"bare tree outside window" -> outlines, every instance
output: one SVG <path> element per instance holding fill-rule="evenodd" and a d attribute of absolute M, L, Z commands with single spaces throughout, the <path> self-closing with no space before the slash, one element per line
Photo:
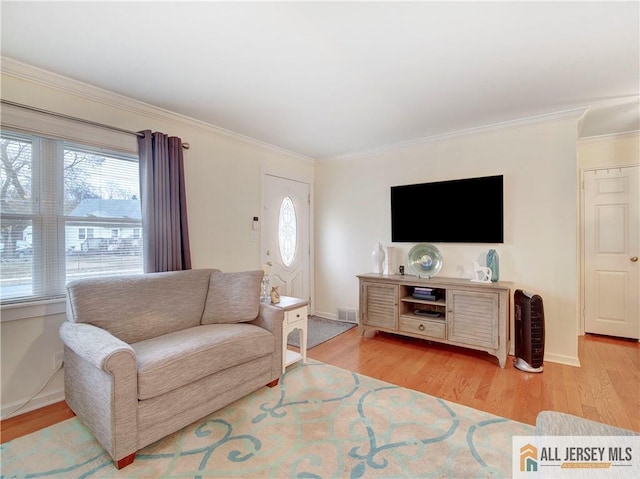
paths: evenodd
<path fill-rule="evenodd" d="M 75 151 L 65 151 L 64 177 L 65 210 L 69 209 L 67 213 L 77 206 L 83 199 L 100 198 L 100 194 L 94 190 L 94 188 L 87 180 L 87 173 L 91 168 L 98 167 L 104 163 L 104 158 L 88 154 Z"/>
<path fill-rule="evenodd" d="M 2 163 L 0 170 L 0 205 L 4 214 L 30 214 L 32 210 L 31 180 L 32 176 L 32 143 L 10 139 L 2 137 L 0 141 L 0 147 Z M 16 251 L 22 244 L 24 231 L 31 225 L 30 219 L 15 219 L 11 221 L 2 221 L 0 232 L 0 253 L 3 259 L 16 256 Z"/>

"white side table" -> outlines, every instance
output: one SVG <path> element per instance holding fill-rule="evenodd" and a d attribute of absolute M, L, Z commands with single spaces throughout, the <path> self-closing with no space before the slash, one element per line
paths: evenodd
<path fill-rule="evenodd" d="M 307 339 L 308 326 L 307 316 L 308 312 L 307 309 L 308 301 L 303 299 L 285 296 L 280 296 L 280 303 L 273 305 L 284 310 L 284 314 L 282 348 L 282 372 L 284 373 L 287 366 L 301 360 L 306 363 Z M 300 353 L 287 348 L 287 340 L 288 334 L 297 329 L 300 331 Z"/>

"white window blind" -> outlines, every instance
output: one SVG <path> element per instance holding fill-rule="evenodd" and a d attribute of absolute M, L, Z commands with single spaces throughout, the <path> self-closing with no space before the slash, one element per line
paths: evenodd
<path fill-rule="evenodd" d="M 0 174 L 0 195 L 1 207 L 0 250 L 2 265 L 0 276 L 0 295 L 3 303 L 18 302 L 63 297 L 65 282 L 77 278 L 135 273 L 142 273 L 141 219 L 139 193 L 138 158 L 134 155 L 112 152 L 103 149 L 25 133 L 3 129 L 0 140 L 2 159 Z"/>

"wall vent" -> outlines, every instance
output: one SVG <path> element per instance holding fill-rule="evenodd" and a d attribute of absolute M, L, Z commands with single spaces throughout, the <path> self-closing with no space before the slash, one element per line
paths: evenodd
<path fill-rule="evenodd" d="M 338 311 L 338 320 L 353 323 L 357 323 L 358 321 L 358 317 L 357 310 L 345 309 L 339 308 Z"/>

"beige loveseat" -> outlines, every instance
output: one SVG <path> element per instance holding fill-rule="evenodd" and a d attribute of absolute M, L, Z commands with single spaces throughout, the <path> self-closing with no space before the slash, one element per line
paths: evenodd
<path fill-rule="evenodd" d="M 266 385 L 276 386 L 282 369 L 282 334 L 283 310 L 259 301 L 263 271 L 228 273 L 202 269 L 186 271 L 72 281 L 67 286 L 67 321 L 61 326 L 60 335 L 64 345 L 65 394 L 66 402 L 121 468 L 134 461 L 136 451 Z"/>

